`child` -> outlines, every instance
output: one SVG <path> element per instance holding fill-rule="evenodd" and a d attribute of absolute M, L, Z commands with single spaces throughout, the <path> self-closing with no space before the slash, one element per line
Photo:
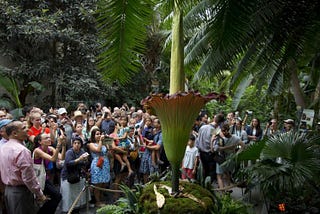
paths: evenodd
<path fill-rule="evenodd" d="M 142 131 L 142 136 L 146 145 L 155 145 L 154 140 L 153 142 L 154 134 L 153 128 L 152 124 L 152 120 L 151 117 L 147 117 L 146 119 L 145 117 L 145 125 L 143 130 Z M 155 166 L 158 164 L 163 164 L 163 161 L 160 160 L 160 157 L 159 150 L 152 150 L 151 159 L 152 157 L 152 165 Z"/>
<path fill-rule="evenodd" d="M 197 147 L 195 147 L 195 137 L 192 133 L 189 138 L 188 144 L 186 148 L 185 154 L 182 163 L 182 179 L 195 179 L 197 168 L 197 167 L 199 160 L 199 152 Z"/>

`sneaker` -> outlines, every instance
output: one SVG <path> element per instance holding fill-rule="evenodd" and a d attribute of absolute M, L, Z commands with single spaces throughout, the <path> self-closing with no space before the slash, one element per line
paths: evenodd
<path fill-rule="evenodd" d="M 126 165 L 125 163 L 121 165 L 121 167 L 120 172 L 121 172 L 125 169 Z"/>
<path fill-rule="evenodd" d="M 157 162 L 159 165 L 163 165 L 165 163 L 163 161 L 159 159 Z"/>
<path fill-rule="evenodd" d="M 94 205 L 98 208 L 100 208 L 105 206 L 107 205 L 101 202 L 98 202 Z"/>
<path fill-rule="evenodd" d="M 132 171 L 128 173 L 128 178 L 132 177 L 134 174 L 134 172 Z"/>

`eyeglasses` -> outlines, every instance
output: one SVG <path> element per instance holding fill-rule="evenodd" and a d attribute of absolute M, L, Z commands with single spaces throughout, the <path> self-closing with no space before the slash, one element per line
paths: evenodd
<path fill-rule="evenodd" d="M 5 118 L 7 116 L 5 115 L 0 115 L 0 118 Z"/>

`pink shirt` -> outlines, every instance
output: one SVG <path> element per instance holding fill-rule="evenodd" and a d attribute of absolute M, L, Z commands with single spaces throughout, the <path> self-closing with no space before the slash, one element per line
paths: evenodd
<path fill-rule="evenodd" d="M 0 174 L 2 182 L 6 185 L 16 186 L 20 185 L 24 185 L 28 187 L 28 189 L 38 197 L 41 197 L 43 194 L 37 178 L 36 177 L 33 167 L 33 162 L 31 157 L 31 153 L 23 144 L 18 141 L 14 139 L 9 139 L 9 141 L 5 144 L 0 147 Z"/>

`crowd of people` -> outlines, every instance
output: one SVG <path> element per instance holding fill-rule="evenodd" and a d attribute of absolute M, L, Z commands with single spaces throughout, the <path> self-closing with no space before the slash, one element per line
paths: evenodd
<path fill-rule="evenodd" d="M 77 107 L 70 112 L 64 107 L 50 109 L 46 112 L 37 107 L 24 108 L 24 115 L 15 120 L 8 112 L 0 110 L 0 151 L 1 201 L 2 213 L 54 213 L 61 202 L 62 213 L 68 212 L 76 198 L 86 184 L 86 182 L 98 187 L 90 190 L 90 202 L 97 207 L 101 207 L 105 205 L 103 192 L 98 188 L 109 188 L 117 189 L 119 184 L 123 182 L 130 186 L 136 182 L 144 184 L 150 180 L 150 175 L 156 172 L 162 173 L 170 164 L 166 158 L 162 140 L 161 121 L 155 115 L 151 115 L 141 109 L 136 109 L 125 104 L 121 107 L 109 108 L 98 103 L 91 110 L 83 103 L 79 103 Z M 210 176 L 213 181 L 217 181 L 220 189 L 231 183 L 231 169 L 222 168 L 214 156 L 218 153 L 226 156 L 244 149 L 247 144 L 251 144 L 261 140 L 263 136 L 268 136 L 292 130 L 295 122 L 291 119 L 284 120 L 284 130 L 280 130 L 276 119 L 271 119 L 263 130 L 258 118 L 251 118 L 250 125 L 246 125 L 247 114 L 244 121 L 233 112 L 227 114 L 219 113 L 215 115 L 212 121 L 208 120 L 208 115 L 201 111 L 190 133 L 190 137 L 186 145 L 185 155 L 181 163 L 181 179 L 196 179 L 198 166 L 201 162 L 203 169 L 203 177 Z M 34 164 L 45 166 L 46 173 L 44 186 L 41 185 L 34 170 Z M 87 202 L 84 194 L 74 208 L 74 214 Z M 37 199 L 34 204 L 34 195 Z M 116 193 L 113 200 L 117 199 Z"/>

